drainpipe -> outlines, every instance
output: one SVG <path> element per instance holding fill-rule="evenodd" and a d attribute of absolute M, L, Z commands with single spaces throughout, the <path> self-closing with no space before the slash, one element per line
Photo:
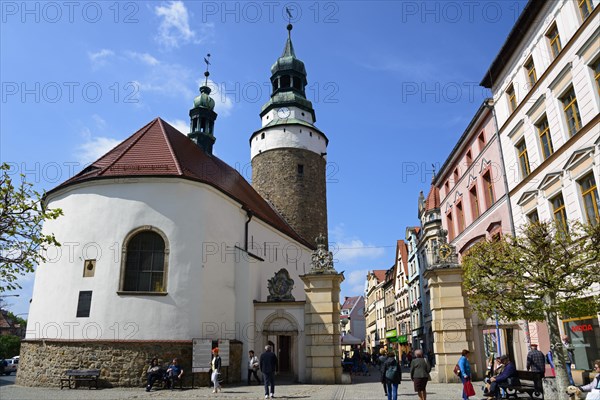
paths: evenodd
<path fill-rule="evenodd" d="M 505 166 L 501 141 L 495 108 L 495 101 L 491 98 L 485 99 L 485 106 L 491 110 L 493 117 L 495 129 L 495 135 L 497 140 L 498 146 L 501 162 L 501 168 L 503 179 L 504 186 L 507 199 L 509 215 L 509 223 L 512 237 L 516 236 L 515 235 L 515 229 L 513 217 L 511 200 L 510 200 L 508 183 Z"/>
<path fill-rule="evenodd" d="M 244 249 L 247 253 L 248 251 L 248 246 L 249 228 L 249 224 L 253 216 L 253 214 L 251 210 L 243 208 L 246 212 L 248 218 L 245 224 L 244 241 Z"/>

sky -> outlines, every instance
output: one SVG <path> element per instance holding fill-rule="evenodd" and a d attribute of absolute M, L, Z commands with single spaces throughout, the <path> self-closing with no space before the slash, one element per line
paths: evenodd
<path fill-rule="evenodd" d="M 418 225 L 417 200 L 420 190 L 428 194 L 434 165 L 439 169 L 489 91 L 478 86 L 526 3 L 522 0 L 492 1 L 254 1 L 42 2 L 1 1 L 0 50 L 0 161 L 9 163 L 14 177 L 21 173 L 41 191 L 59 185 L 156 117 L 160 117 L 187 134 L 190 111 L 205 69 L 203 58 L 211 53 L 210 79 L 217 112 L 214 153 L 251 181 L 249 137 L 260 125 L 259 109 L 270 97 L 270 67 L 282 53 L 287 35 L 287 6 L 293 18 L 292 38 L 297 57 L 305 63 L 308 75 L 307 98 L 312 101 L 317 117 L 316 126 L 328 136 L 327 179 L 329 237 L 337 271 L 346 271 L 341 296 L 362 295 L 368 270 L 390 268 L 394 263 L 396 241 L 405 237 L 405 227 Z M 19 297 L 3 298 L 13 313 L 26 315 L 32 292 L 33 273 L 22 278 Z"/>

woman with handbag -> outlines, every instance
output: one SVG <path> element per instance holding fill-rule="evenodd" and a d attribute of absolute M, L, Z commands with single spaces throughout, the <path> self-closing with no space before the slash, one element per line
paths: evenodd
<path fill-rule="evenodd" d="M 415 351 L 415 357 L 412 361 L 410 365 L 410 376 L 413 383 L 415 392 L 417 392 L 420 400 L 426 400 L 426 387 L 427 383 L 430 378 L 429 374 L 431 370 L 431 366 L 424 357 L 422 350 L 419 349 Z"/>
<path fill-rule="evenodd" d="M 468 400 L 470 396 L 474 396 L 475 392 L 473 386 L 471 382 L 471 373 L 470 364 L 468 358 L 470 351 L 466 349 L 463 349 L 461 354 L 462 354 L 458 362 L 458 366 L 460 369 L 460 377 L 463 384 L 463 388 L 462 397 L 463 400 Z"/>
<path fill-rule="evenodd" d="M 219 355 L 219 349 L 215 347 L 212 351 L 213 356 L 211 362 L 211 380 L 214 386 L 213 393 L 216 393 L 222 390 L 219 382 L 221 365 L 221 358 Z"/>

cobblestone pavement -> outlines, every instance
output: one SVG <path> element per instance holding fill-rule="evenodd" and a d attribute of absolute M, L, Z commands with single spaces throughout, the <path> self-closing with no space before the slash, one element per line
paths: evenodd
<path fill-rule="evenodd" d="M 166 390 L 161 390 L 145 392 L 144 388 L 116 388 L 95 390 L 81 389 L 35 388 L 12 385 L 4 385 L 0 387 L 0 400 L 80 400 L 161 399 L 229 399 L 255 400 L 264 399 L 264 387 L 255 384 L 251 386 L 239 385 L 224 387 L 222 392 L 213 395 L 212 389 L 206 387 L 174 391 Z M 375 372 L 370 376 L 354 376 L 352 385 L 326 385 L 286 384 L 276 385 L 275 394 L 276 399 L 352 400 L 385 400 L 383 389 Z M 438 384 L 430 382 L 427 387 L 427 400 L 460 400 L 462 388 L 461 384 Z M 406 399 L 419 400 L 406 373 L 403 373 L 403 380 L 399 388 L 398 400 Z M 475 396 L 470 399 L 478 399 L 482 396 Z M 476 390 L 480 385 L 476 384 Z"/>

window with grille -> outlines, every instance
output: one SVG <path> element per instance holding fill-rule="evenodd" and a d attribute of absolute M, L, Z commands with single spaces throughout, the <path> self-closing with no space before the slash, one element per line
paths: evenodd
<path fill-rule="evenodd" d="M 126 262 L 125 267 L 123 289 L 124 291 L 145 292 L 164 292 L 165 272 L 165 243 L 162 237 L 158 233 L 151 231 L 144 231 L 137 234 L 129 240 L 127 247 Z"/>

